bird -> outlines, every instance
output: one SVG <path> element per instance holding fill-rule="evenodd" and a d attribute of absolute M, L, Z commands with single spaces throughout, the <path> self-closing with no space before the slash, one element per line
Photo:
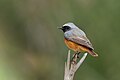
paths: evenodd
<path fill-rule="evenodd" d="M 90 41 L 87 37 L 84 31 L 77 27 L 74 23 L 70 22 L 69 22 L 65 24 L 61 27 L 58 28 L 61 29 L 63 31 L 64 35 L 64 41 L 68 48 L 72 50 L 76 53 L 88 53 L 94 57 L 97 57 L 98 55 L 98 54 L 94 52 L 94 50 L 93 46 Z"/>

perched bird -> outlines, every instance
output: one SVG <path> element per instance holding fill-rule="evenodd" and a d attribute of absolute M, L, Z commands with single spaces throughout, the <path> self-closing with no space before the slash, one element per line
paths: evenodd
<path fill-rule="evenodd" d="M 86 52 L 90 54 L 95 57 L 96 57 L 99 55 L 95 53 L 94 50 L 94 49 L 91 43 L 88 38 L 87 38 L 85 33 L 74 24 L 72 23 L 68 23 L 64 24 L 62 27 L 58 28 L 61 29 L 64 33 L 64 39 L 65 43 L 69 49 L 70 49 L 76 52 L 77 53 L 85 53 Z"/>

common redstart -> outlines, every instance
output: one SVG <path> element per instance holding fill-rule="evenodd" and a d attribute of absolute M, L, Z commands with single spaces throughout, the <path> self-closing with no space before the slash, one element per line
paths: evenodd
<path fill-rule="evenodd" d="M 77 53 L 85 53 L 86 52 L 90 54 L 95 57 L 96 57 L 99 55 L 95 53 L 94 50 L 94 49 L 91 43 L 88 38 L 87 38 L 85 33 L 74 24 L 72 23 L 68 23 L 64 24 L 62 27 L 58 28 L 61 29 L 64 33 L 64 39 L 65 43 L 69 49 L 70 49 L 76 52 Z"/>

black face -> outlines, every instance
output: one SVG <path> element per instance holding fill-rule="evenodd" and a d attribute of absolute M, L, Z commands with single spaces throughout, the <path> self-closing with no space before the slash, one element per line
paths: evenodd
<path fill-rule="evenodd" d="M 64 26 L 61 28 L 63 31 L 64 32 L 71 30 L 71 27 L 67 26 Z"/>

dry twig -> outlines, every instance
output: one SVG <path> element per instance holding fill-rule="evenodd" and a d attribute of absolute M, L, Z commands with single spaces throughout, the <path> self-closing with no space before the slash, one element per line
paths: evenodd
<path fill-rule="evenodd" d="M 76 53 L 72 60 L 71 62 L 70 57 L 70 51 L 69 49 L 68 54 L 67 62 L 65 62 L 65 67 L 64 80 L 73 80 L 75 72 L 76 72 L 85 59 L 87 55 L 87 54 L 86 52 L 78 62 L 77 64 L 77 58 L 78 60 L 77 56 L 78 56 Z"/>

